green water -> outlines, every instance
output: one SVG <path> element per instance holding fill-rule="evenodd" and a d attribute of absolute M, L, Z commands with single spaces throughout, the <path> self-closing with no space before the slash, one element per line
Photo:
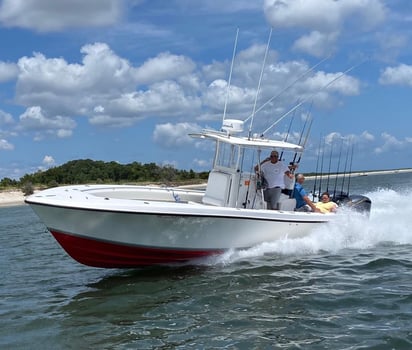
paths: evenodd
<path fill-rule="evenodd" d="M 362 177 L 353 187 L 359 186 L 373 201 L 371 217 L 367 222 L 354 219 L 323 228 L 302 239 L 267 243 L 245 250 L 198 262 L 194 265 L 157 267 L 128 270 L 106 270 L 82 266 L 65 254 L 28 206 L 0 208 L 0 349 L 408 349 L 412 348 L 412 231 L 411 174 L 400 177 Z"/>

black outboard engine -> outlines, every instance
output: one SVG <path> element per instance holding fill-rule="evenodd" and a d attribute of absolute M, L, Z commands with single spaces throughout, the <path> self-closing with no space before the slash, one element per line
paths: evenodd
<path fill-rule="evenodd" d="M 349 208 L 365 215 L 369 216 L 371 208 L 371 201 L 368 197 L 361 195 L 349 195 L 343 192 L 339 191 L 334 194 L 332 200 L 340 206 L 344 207 Z"/>

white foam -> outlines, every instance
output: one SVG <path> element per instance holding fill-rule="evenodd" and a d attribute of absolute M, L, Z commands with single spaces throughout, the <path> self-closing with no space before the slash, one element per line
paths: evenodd
<path fill-rule="evenodd" d="M 222 255 L 208 260 L 207 264 L 229 264 L 240 260 L 258 257 L 268 254 L 288 256 L 298 256 L 315 254 L 322 252 L 338 253 L 341 249 L 359 249 L 364 250 L 371 249 L 382 243 L 399 244 L 412 244 L 412 204 L 410 191 L 401 194 L 393 190 L 383 189 L 364 194 L 372 200 L 372 210 L 369 218 L 352 212 L 341 212 L 334 222 L 320 226 L 307 236 L 297 239 L 287 239 L 271 242 L 266 242 L 244 250 L 229 251 Z"/>

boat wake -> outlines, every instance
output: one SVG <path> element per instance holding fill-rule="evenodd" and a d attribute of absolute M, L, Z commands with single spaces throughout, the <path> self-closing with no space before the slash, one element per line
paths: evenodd
<path fill-rule="evenodd" d="M 383 245 L 397 245 L 412 244 L 412 215 L 412 203 L 410 199 L 411 192 L 400 193 L 393 190 L 381 189 L 365 194 L 372 200 L 373 206 L 369 218 L 357 213 L 349 212 L 340 213 L 336 221 L 322 225 L 303 238 L 285 239 L 272 242 L 266 242 L 244 250 L 229 251 L 222 255 L 202 260 L 202 264 L 212 265 L 229 264 L 260 257 L 267 256 L 294 257 L 305 256 L 325 253 L 336 254 L 345 249 L 367 250 Z"/>

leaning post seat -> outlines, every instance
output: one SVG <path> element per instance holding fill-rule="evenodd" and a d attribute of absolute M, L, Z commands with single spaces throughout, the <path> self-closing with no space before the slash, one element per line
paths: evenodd
<path fill-rule="evenodd" d="M 220 171 L 213 170 L 209 175 L 208 181 L 206 189 L 205 194 L 202 199 L 203 204 L 226 207 L 228 203 L 228 199 L 231 183 L 231 175 Z"/>

